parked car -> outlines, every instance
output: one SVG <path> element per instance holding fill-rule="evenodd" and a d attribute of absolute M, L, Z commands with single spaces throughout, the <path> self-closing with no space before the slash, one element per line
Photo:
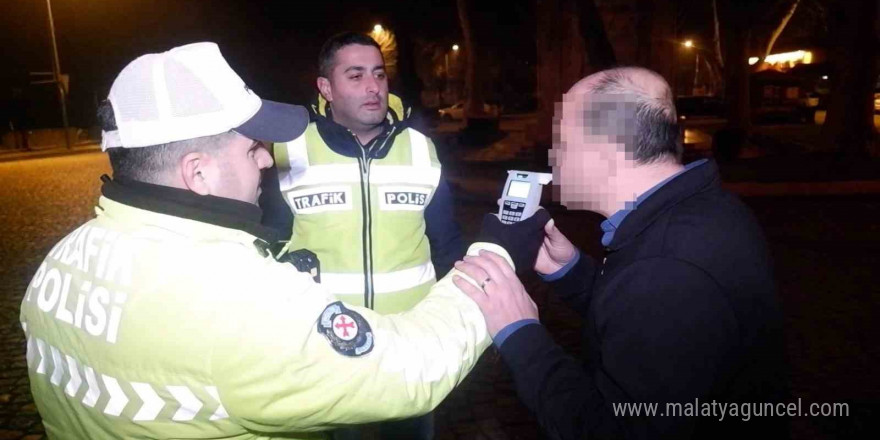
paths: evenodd
<path fill-rule="evenodd" d="M 444 120 L 460 120 L 464 119 L 464 102 L 459 102 L 449 107 L 438 109 L 438 116 Z M 497 117 L 500 113 L 500 109 L 498 105 L 492 104 L 483 104 L 483 108 L 484 112 L 491 116 Z"/>
<path fill-rule="evenodd" d="M 724 104 L 722 100 L 712 96 L 680 96 L 675 99 L 676 110 L 680 119 L 711 118 L 723 117 L 725 109 Z"/>

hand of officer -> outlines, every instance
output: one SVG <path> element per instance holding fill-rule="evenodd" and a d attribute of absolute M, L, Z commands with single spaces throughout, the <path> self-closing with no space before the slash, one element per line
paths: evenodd
<path fill-rule="evenodd" d="M 554 273 L 562 268 L 576 256 L 576 249 L 572 243 L 556 228 L 554 220 L 551 219 L 544 227 L 545 235 L 537 256 L 534 268 L 539 274 L 548 275 Z"/>
<path fill-rule="evenodd" d="M 479 256 L 466 256 L 463 261 L 456 262 L 455 267 L 482 285 L 482 289 L 477 287 L 460 276 L 454 275 L 453 280 L 454 284 L 478 304 L 486 320 L 489 333 L 493 338 L 498 332 L 511 323 L 525 319 L 538 319 L 538 312 L 537 307 L 528 294 L 510 266 L 501 256 L 489 251 L 480 251 Z"/>
<path fill-rule="evenodd" d="M 485 214 L 477 241 L 493 243 L 502 247 L 508 252 L 515 267 L 521 273 L 534 267 L 538 252 L 544 238 L 544 226 L 551 218 L 545 209 L 541 208 L 529 218 L 512 224 L 503 224 L 496 214 Z"/>

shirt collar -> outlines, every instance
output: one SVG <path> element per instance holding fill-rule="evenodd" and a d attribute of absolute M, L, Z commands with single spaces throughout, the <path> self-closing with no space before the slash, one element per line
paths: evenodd
<path fill-rule="evenodd" d="M 680 175 L 690 170 L 707 162 L 709 159 L 701 159 L 686 165 L 683 169 L 654 186 L 637 197 L 635 202 L 626 202 L 625 208 L 614 213 L 600 224 L 603 234 L 601 241 L 603 246 L 608 246 L 613 239 L 615 233 L 626 217 L 642 203 L 663 186 Z"/>

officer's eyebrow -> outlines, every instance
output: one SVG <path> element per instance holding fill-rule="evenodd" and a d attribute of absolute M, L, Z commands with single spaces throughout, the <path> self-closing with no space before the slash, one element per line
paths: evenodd
<path fill-rule="evenodd" d="M 363 66 L 351 66 L 344 70 L 344 73 L 348 73 L 353 71 L 356 72 L 363 72 L 367 70 L 367 68 Z M 373 73 L 374 72 L 380 70 L 385 70 L 385 66 L 383 63 L 382 65 L 378 65 L 372 68 Z"/>

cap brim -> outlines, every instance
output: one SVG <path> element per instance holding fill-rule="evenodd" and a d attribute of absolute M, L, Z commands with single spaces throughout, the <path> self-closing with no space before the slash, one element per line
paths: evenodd
<path fill-rule="evenodd" d="M 301 106 L 281 103 L 268 100 L 262 100 L 262 105 L 254 116 L 243 124 L 233 130 L 238 133 L 252 139 L 271 142 L 288 142 L 298 137 L 304 133 L 309 122 L 309 115 L 307 110 Z"/>

